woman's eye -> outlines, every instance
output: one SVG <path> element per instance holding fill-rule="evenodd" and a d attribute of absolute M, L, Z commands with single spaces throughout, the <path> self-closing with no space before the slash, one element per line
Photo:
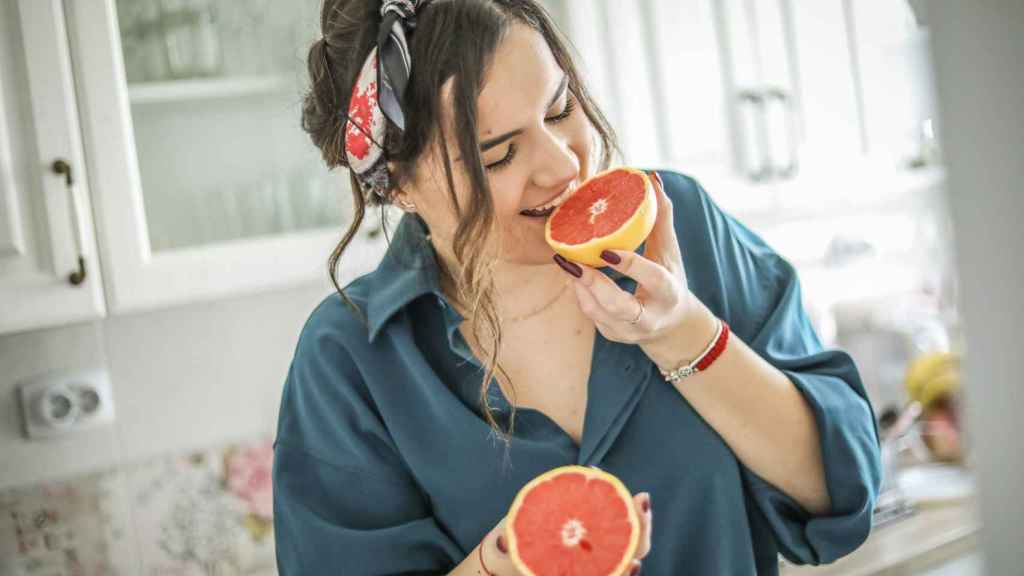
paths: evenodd
<path fill-rule="evenodd" d="M 572 98 L 568 97 L 566 103 L 564 111 L 553 117 L 545 119 L 551 123 L 557 123 L 567 118 L 571 115 L 575 108 L 575 104 Z"/>
<path fill-rule="evenodd" d="M 517 149 L 514 143 L 510 143 L 508 151 L 505 156 L 501 160 L 485 166 L 485 169 L 492 171 L 498 170 L 510 164 L 516 153 Z M 572 98 L 567 98 L 565 107 L 563 111 L 557 115 L 552 117 L 546 118 L 546 121 L 553 124 L 557 124 L 570 116 L 575 109 L 575 104 Z"/>
<path fill-rule="evenodd" d="M 491 164 L 485 166 L 486 169 L 493 171 L 498 170 L 508 165 L 514 157 L 516 153 L 516 148 L 515 143 L 510 143 L 508 151 L 504 157 L 500 160 Z"/>

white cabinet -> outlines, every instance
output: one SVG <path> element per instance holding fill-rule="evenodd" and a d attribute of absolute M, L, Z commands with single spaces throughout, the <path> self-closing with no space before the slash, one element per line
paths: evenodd
<path fill-rule="evenodd" d="M 861 129 L 860 89 L 852 35 L 851 0 L 796 0 L 791 2 L 793 25 L 793 60 L 796 73 L 798 122 L 799 158 L 802 164 L 842 172 L 844 163 L 864 152 Z"/>
<path fill-rule="evenodd" d="M 920 64 L 920 52 L 901 48 L 922 35 L 905 16 L 910 13 L 903 0 L 647 0 L 640 2 L 601 0 L 585 3 L 566 0 L 555 8 L 578 51 L 594 91 L 620 135 L 626 164 L 667 166 L 704 178 L 728 182 L 726 188 L 757 204 L 763 186 L 795 181 L 809 175 L 816 183 L 824 173 L 839 181 L 871 168 L 881 179 L 906 166 L 897 155 L 876 145 L 886 129 L 914 123 L 919 113 L 913 105 L 926 99 L 929 87 Z M 893 90 L 894 109 L 886 109 L 887 89 Z M 894 59 L 893 72 L 885 69 L 886 58 Z"/>
<path fill-rule="evenodd" d="M 849 2 L 842 0 L 709 0 L 716 13 L 722 58 L 722 75 L 726 105 L 723 110 L 729 121 L 733 145 L 730 156 L 731 172 L 751 183 L 797 179 L 803 167 L 838 169 L 861 153 L 859 94 L 850 33 Z"/>
<path fill-rule="evenodd" d="M 87 179 L 79 140 L 72 75 L 60 2 L 56 0 L 0 0 L 0 334 L 93 319 L 106 314 L 102 280 L 96 255 Z M 54 171 L 54 164 L 59 162 L 63 174 Z"/>
<path fill-rule="evenodd" d="M 651 0 L 642 2 L 553 0 L 550 4 L 579 55 L 585 81 L 615 129 L 627 163 L 641 166 L 682 165 L 719 166 L 729 161 L 732 147 L 722 80 L 723 70 L 714 7 L 710 0 Z"/>
<path fill-rule="evenodd" d="M 899 165 L 915 165 L 937 161 L 934 136 L 938 129 L 937 105 L 930 54 L 928 29 L 918 25 L 907 3 L 884 0 L 857 0 L 851 4 L 851 18 L 854 24 L 853 37 L 863 95 L 865 148 L 873 157 L 886 158 Z"/>
<path fill-rule="evenodd" d="M 99 0 L 85 3 L 55 0 L 0 0 L 0 269 L 0 334 L 315 282 L 330 290 L 326 260 L 351 223 L 352 201 L 347 171 L 327 172 L 317 150 L 300 127 L 302 95 L 307 83 L 305 54 L 318 32 L 320 2 L 279 3 L 226 0 Z M 372 214 L 349 246 L 339 265 L 340 285 L 375 267 L 386 246 L 376 218 Z M 79 254 L 83 259 L 85 282 L 71 284 L 68 274 L 79 269 Z M 70 168 L 70 176 L 52 172 L 57 159 Z"/>
<path fill-rule="evenodd" d="M 145 10 L 154 3 L 106 0 L 85 4 L 71 2 L 68 17 L 84 136 L 99 223 L 100 249 L 107 280 L 107 300 L 114 314 L 326 279 L 326 259 L 349 221 L 352 202 L 347 172 L 327 172 L 299 123 L 305 76 L 305 51 L 315 37 L 320 2 L 283 3 L 219 1 L 214 4 L 160 1 L 158 10 Z M 348 276 L 372 268 L 381 251 L 361 234 L 341 262 Z M 147 74 L 127 74 L 147 79 L 143 83 L 127 82 L 125 65 L 137 61 L 137 51 L 164 51 L 163 67 L 155 70 L 151 58 L 141 58 Z M 264 57 L 227 67 L 231 53 Z M 215 22 L 201 7 L 217 8 Z"/>
<path fill-rule="evenodd" d="M 727 106 L 724 110 L 729 119 L 734 146 L 732 152 L 732 170 L 752 182 L 792 177 L 798 168 L 796 155 L 798 101 L 797 96 L 797 76 L 793 54 L 792 14 L 782 9 L 789 5 L 778 1 L 752 2 L 745 0 L 713 0 L 712 5 L 716 9 L 723 60 L 723 76 Z"/>

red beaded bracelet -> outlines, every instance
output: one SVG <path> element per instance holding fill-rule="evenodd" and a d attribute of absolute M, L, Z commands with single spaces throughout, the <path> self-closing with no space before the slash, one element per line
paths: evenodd
<path fill-rule="evenodd" d="M 724 320 L 718 319 L 718 326 L 716 334 L 711 343 L 695 360 L 671 371 L 658 370 L 667 381 L 673 384 L 695 373 L 706 370 L 721 354 L 725 349 L 729 333 L 729 326 Z"/>

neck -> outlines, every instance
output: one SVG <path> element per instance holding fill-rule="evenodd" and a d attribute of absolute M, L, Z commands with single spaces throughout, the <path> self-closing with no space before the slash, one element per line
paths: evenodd
<path fill-rule="evenodd" d="M 538 264 L 525 264 L 500 260 L 494 266 L 495 297 L 499 314 L 503 317 L 510 318 L 527 314 L 549 303 L 563 289 L 572 290 L 564 286 L 569 279 L 564 271 L 553 262 Z M 469 304 L 458 299 L 458 295 L 449 274 L 442 274 L 441 286 L 449 300 L 453 302 L 465 318 L 469 318 L 468 312 Z M 443 265 L 449 271 L 454 270 L 454 258 L 450 255 L 442 255 Z M 564 306 L 564 302 L 556 302 L 552 307 Z M 545 310 L 535 317 L 543 317 L 549 311 Z"/>

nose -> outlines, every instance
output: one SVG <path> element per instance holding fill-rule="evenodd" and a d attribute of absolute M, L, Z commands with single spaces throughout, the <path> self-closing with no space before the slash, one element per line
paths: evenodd
<path fill-rule="evenodd" d="M 534 183 L 538 188 L 560 191 L 576 178 L 579 172 L 579 165 L 578 160 L 563 136 L 556 131 L 544 130 L 537 156 L 538 165 L 534 173 Z"/>

